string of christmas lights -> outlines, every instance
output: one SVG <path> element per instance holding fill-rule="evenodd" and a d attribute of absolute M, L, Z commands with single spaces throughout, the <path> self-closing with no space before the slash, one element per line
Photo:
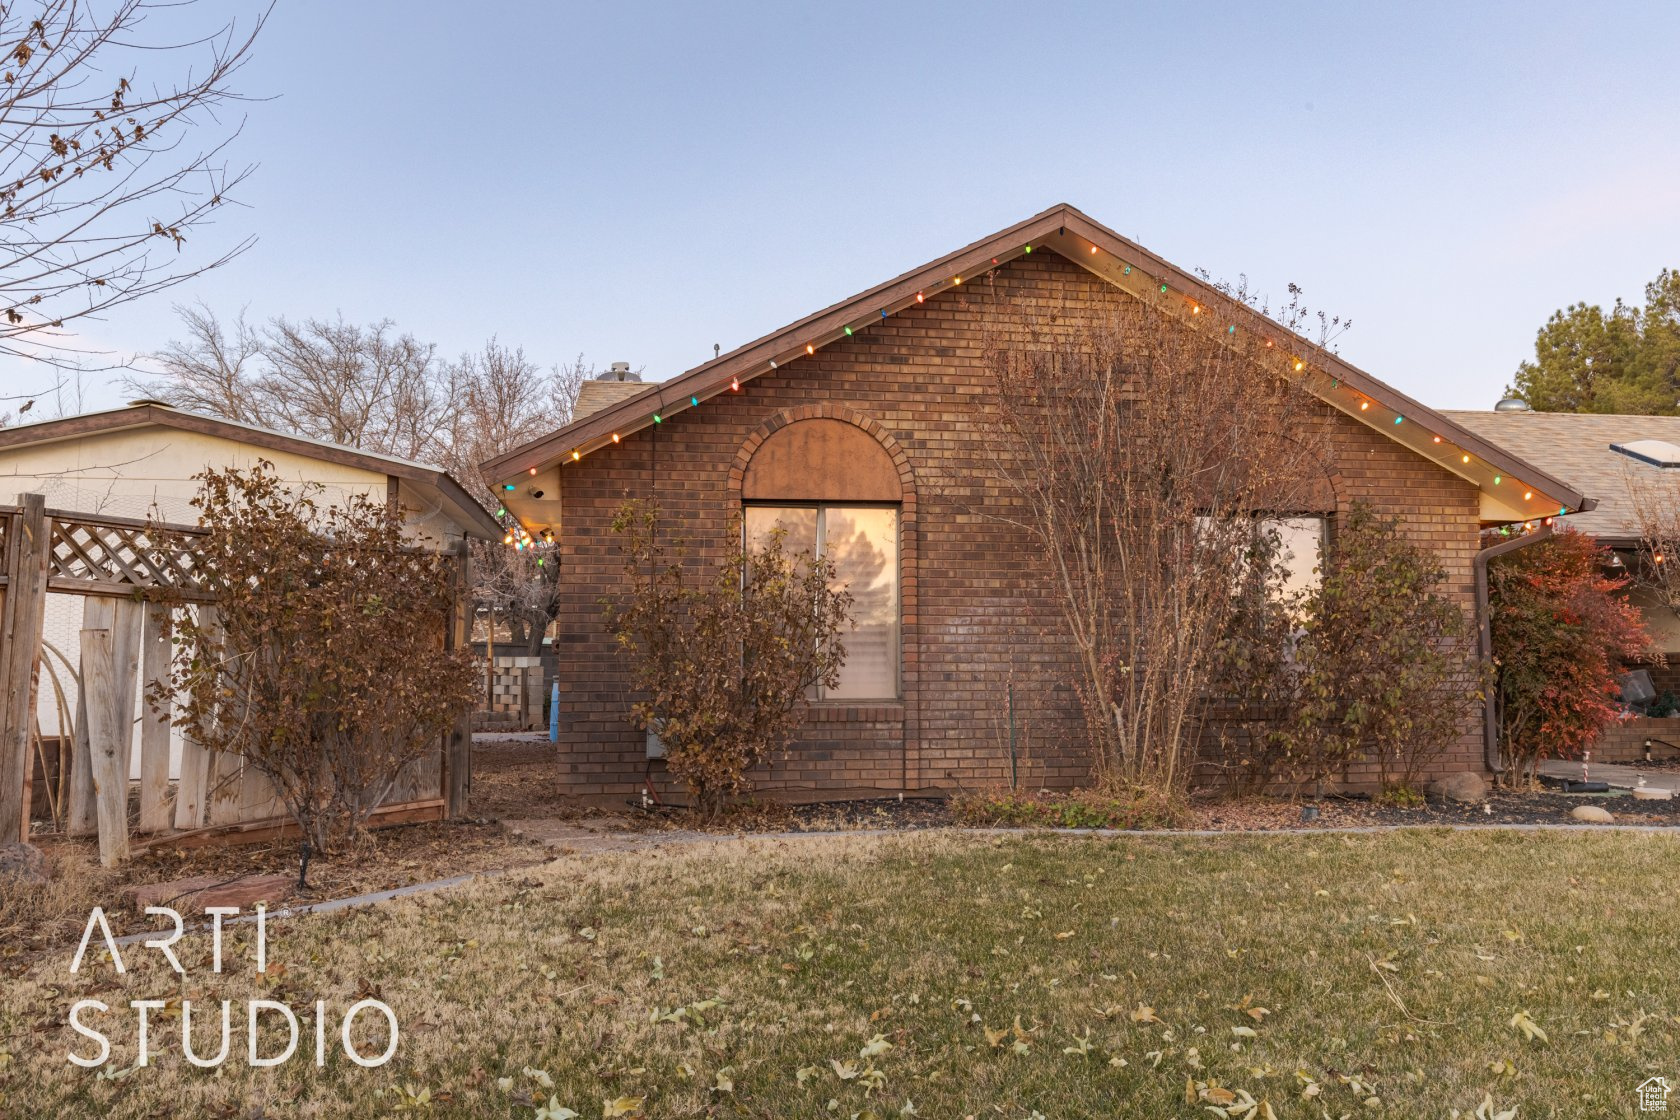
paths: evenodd
<path fill-rule="evenodd" d="M 843 338 L 850 338 L 875 320 L 871 319 L 848 323 L 824 337 L 810 339 L 802 346 L 805 356 L 814 356 L 817 350 Z M 950 280 L 915 291 L 913 301 L 917 304 L 924 304 L 928 294 L 937 294 L 947 287 L 955 289 L 965 281 L 961 274 L 954 274 Z M 532 547 L 534 540 L 522 528 L 503 539 L 517 548 Z M 1183 296 L 1191 316 L 1200 316 L 1204 311 L 1198 299 L 1187 294 Z M 1295 373 L 1307 373 L 1307 363 L 1302 356 L 1292 356 L 1290 360 Z M 1369 413 L 1373 400 L 1357 393 L 1359 413 Z M 727 391 L 737 393 L 742 391 L 739 374 L 731 376 Z M 573 462 L 580 461 L 586 451 L 584 447 L 575 447 L 569 456 Z M 1157 278 L 1160 294 L 1170 294 L 1170 285 L 1167 279 Z M 649 414 L 653 425 L 663 424 L 665 412 L 657 411 Z M 1470 453 L 1461 453 L 1460 466 L 1470 467 L 1475 461 Z M 1329 376 L 1332 391 L 1341 391 L 1343 387 L 1339 377 Z M 1392 425 L 1399 428 L 1407 418 L 1397 411 L 1392 418 Z M 699 408 L 702 402 L 697 393 L 688 398 L 688 407 Z M 1134 265 L 1125 262 L 1120 269 L 1123 276 L 1132 276 Z M 1269 349 L 1274 348 L 1274 339 L 1262 333 L 1263 346 Z M 1102 248 L 1094 243 L 1088 243 L 1089 255 L 1098 256 Z M 1032 243 L 1024 243 L 1019 255 L 1030 255 L 1034 250 Z M 770 358 L 767 372 L 780 370 L 779 360 Z M 889 308 L 882 307 L 877 310 L 881 322 L 889 318 Z M 1492 486 L 1501 486 L 1505 479 L 1495 472 L 1492 476 Z M 1237 335 L 1237 323 L 1227 324 L 1226 335 Z M 609 440 L 615 444 L 621 442 L 622 432 L 612 432 Z M 992 266 L 1000 266 L 1006 255 L 990 257 Z M 1532 501 L 1534 496 L 1532 489 L 1524 489 L 1523 501 Z M 1432 443 L 1443 444 L 1443 436 L 1433 433 Z M 503 491 L 516 492 L 515 484 L 504 484 Z M 1568 507 L 1560 505 L 1557 516 L 1566 515 Z M 911 305 L 911 298 L 905 298 L 900 308 Z M 543 536 L 552 541 L 552 530 L 546 530 Z M 1065 237 L 1067 232 L 1064 227 L 1057 232 Z M 1552 519 L 1548 516 L 1543 523 L 1550 524 Z M 1491 464 L 1480 464 L 1491 471 Z M 535 475 L 537 470 L 531 467 L 530 474 Z"/>

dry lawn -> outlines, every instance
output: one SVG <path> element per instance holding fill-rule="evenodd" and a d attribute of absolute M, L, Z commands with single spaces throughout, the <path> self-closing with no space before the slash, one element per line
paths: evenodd
<path fill-rule="evenodd" d="M 153 928 L 153 923 L 116 906 L 123 888 L 205 875 L 219 881 L 252 874 L 298 874 L 299 843 L 296 839 L 187 848 L 158 847 L 142 849 L 123 868 L 102 869 L 93 839 L 36 838 L 53 870 L 53 877 L 40 886 L 0 879 L 0 977 L 7 976 L 38 952 L 78 942 L 93 905 L 110 909 L 114 933 Z M 417 823 L 380 829 L 366 836 L 355 849 L 310 861 L 307 890 L 293 895 L 297 901 L 319 901 L 440 879 L 465 872 L 541 863 L 549 853 L 538 844 L 511 836 L 497 824 L 468 822 Z"/>
<path fill-rule="evenodd" d="M 366 1116 L 613 1117 L 1180 1117 L 1637 1117 L 1634 1087 L 1651 1075 L 1680 1075 L 1680 909 L 1674 875 L 1680 839 L 1666 834 L 1412 833 L 1188 838 L 992 837 L 957 834 L 743 841 L 558 862 L 376 910 L 271 923 L 267 978 L 252 975 L 248 932 L 229 939 L 230 973 L 209 973 L 207 937 L 183 954 L 185 983 L 140 949 L 121 978 L 106 964 L 70 976 L 67 953 L 42 959 L 0 992 L 0 1114 L 11 1116 Z M 272 1071 L 244 1067 L 243 1000 L 257 996 L 342 1009 L 377 992 L 402 1022 L 400 1053 L 385 1069 L 364 1070 L 335 1055 L 317 1070 L 307 1021 L 302 1055 Z M 174 1005 L 157 1020 L 153 1066 L 134 1070 L 133 1017 L 125 1010 L 100 1017 L 116 1047 L 103 1076 L 67 1065 L 66 1052 L 93 1048 L 64 1025 L 71 1001 L 193 998 L 197 1051 L 214 1051 L 215 999 L 235 1000 L 234 1059 L 217 1074 L 184 1064 Z"/>

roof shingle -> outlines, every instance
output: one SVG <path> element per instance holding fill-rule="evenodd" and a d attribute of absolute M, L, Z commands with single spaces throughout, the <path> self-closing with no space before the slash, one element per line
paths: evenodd
<path fill-rule="evenodd" d="M 1611 544 L 1633 544 L 1640 535 L 1630 487 L 1649 483 L 1680 485 L 1680 471 L 1671 472 L 1611 449 L 1614 445 L 1649 439 L 1680 444 L 1680 416 L 1640 416 L 1536 412 L 1453 411 L 1443 414 L 1483 438 L 1532 463 L 1599 502 L 1594 510 L 1569 515 L 1565 520 L 1569 526 Z"/>

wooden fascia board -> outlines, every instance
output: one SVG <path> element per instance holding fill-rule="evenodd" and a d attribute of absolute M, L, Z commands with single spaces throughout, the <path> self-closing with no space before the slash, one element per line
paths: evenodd
<path fill-rule="evenodd" d="M 1297 355 L 1355 393 L 1383 405 L 1389 414 L 1384 421 L 1397 414 L 1443 438 L 1443 443 L 1491 465 L 1504 475 L 1516 478 L 1573 511 L 1595 509 L 1596 501 L 1582 494 L 1567 483 L 1480 436 L 1307 339 L 1246 308 L 1240 308 L 1239 317 L 1258 319 Z M 1235 300 L 1076 210 L 1067 216 L 1066 228 L 1116 256 L 1142 259 L 1145 269 L 1163 278 L 1173 288 L 1211 308 L 1230 311 L 1237 307 Z M 1480 487 L 1485 485 L 1450 454 L 1436 455 L 1412 443 L 1402 445 Z M 1360 422 L 1394 440 L 1395 435 L 1361 409 L 1348 407 L 1348 402 L 1310 387 L 1318 396 Z M 1060 254 L 1092 271 L 1090 263 L 1079 254 L 1064 252 L 1052 245 Z"/>
<path fill-rule="evenodd" d="M 846 325 L 867 329 L 867 320 L 885 309 L 890 314 L 916 301 L 917 293 L 932 294 L 949 290 L 955 277 L 968 278 L 992 267 L 992 257 L 1001 263 L 1020 254 L 1023 247 L 1059 227 L 1069 209 L 1060 206 L 809 316 L 652 388 L 656 390 L 631 397 L 486 462 L 482 468 L 488 477 L 498 480 L 565 461 L 575 449 L 586 452 L 611 441 L 613 432 L 623 435 L 650 424 L 652 413 L 675 414 L 692 401 L 727 392 L 737 379 L 744 381 L 772 370 L 770 364 L 803 355 L 806 345 L 825 345 L 844 335 Z"/>

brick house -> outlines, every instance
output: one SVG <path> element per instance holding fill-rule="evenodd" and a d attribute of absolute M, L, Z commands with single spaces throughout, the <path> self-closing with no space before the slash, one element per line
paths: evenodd
<path fill-rule="evenodd" d="M 1087 778 L 1083 729 L 1053 600 L 1025 534 L 988 515 L 1008 499 L 975 416 L 975 403 L 989 386 L 980 350 L 988 321 L 1019 301 L 1046 297 L 1091 314 L 1153 288 L 1217 314 L 1230 304 L 1209 286 L 1064 204 L 821 311 L 663 383 L 614 391 L 567 426 L 484 465 L 501 484 L 506 506 L 536 538 L 553 540 L 562 562 L 564 600 L 558 619 L 562 773 L 579 796 L 632 796 L 648 781 L 663 794 L 671 782 L 630 722 L 627 677 L 602 624 L 601 599 L 619 589 L 622 573 L 609 522 L 626 498 L 652 499 L 670 533 L 698 548 L 724 546 L 732 517 L 787 525 L 797 540 L 833 550 L 860 606 L 840 689 L 818 699 L 799 741 L 760 776 L 760 788 L 802 799 L 950 790 L 1008 780 L 1013 763 L 1024 786 L 1069 787 Z M 1359 498 L 1402 517 L 1451 572 L 1451 591 L 1469 611 L 1476 604 L 1479 530 L 1592 506 L 1583 495 L 1329 353 L 1277 327 L 1278 342 L 1292 349 L 1333 433 L 1334 458 L 1320 511 L 1297 522 L 1318 539 Z M 1485 768 L 1483 730 L 1468 727 L 1439 764 L 1444 772 Z"/>

